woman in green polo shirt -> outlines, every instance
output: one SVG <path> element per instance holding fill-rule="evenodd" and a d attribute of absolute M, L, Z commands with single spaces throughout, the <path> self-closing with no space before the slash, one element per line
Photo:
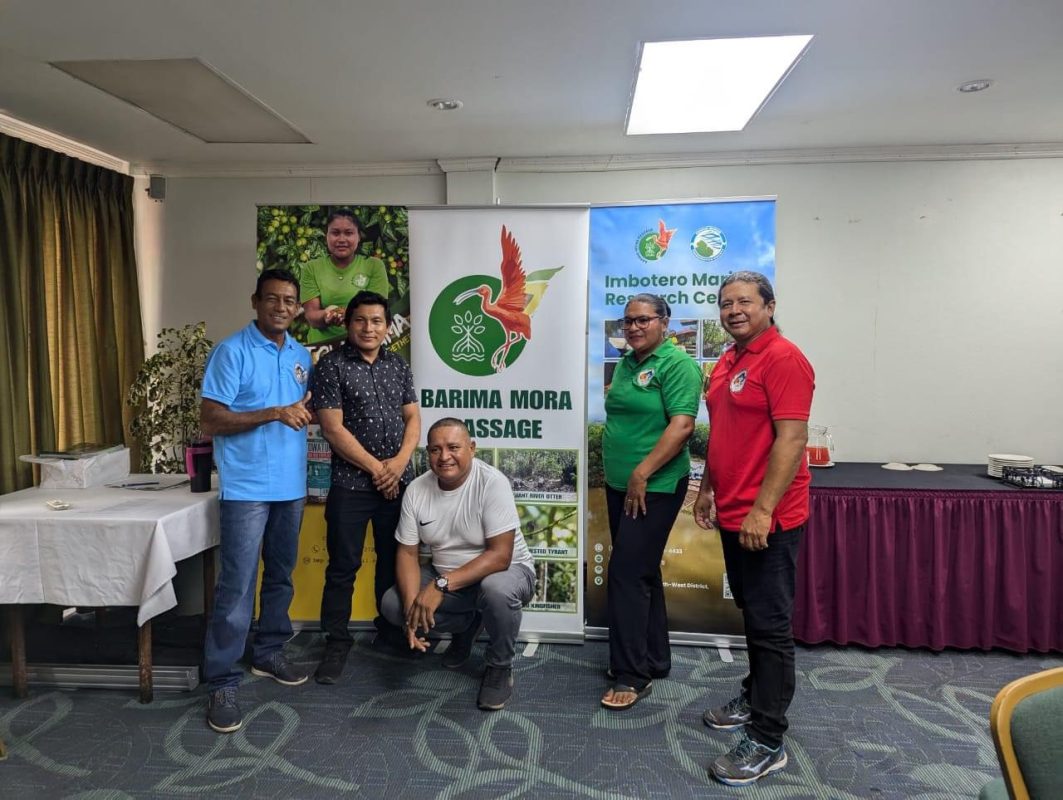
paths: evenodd
<path fill-rule="evenodd" d="M 630 300 L 624 311 L 623 328 L 628 350 L 617 365 L 605 400 L 606 420 L 603 448 L 607 506 L 612 544 L 607 585 L 610 639 L 610 676 L 614 682 L 600 701 L 606 709 L 628 709 L 652 691 L 652 679 L 666 677 L 671 667 L 667 617 L 660 565 L 667 539 L 686 495 L 690 465 L 687 441 L 694 428 L 703 379 L 695 361 L 667 338 L 670 309 L 663 297 L 641 293 Z"/>
<path fill-rule="evenodd" d="M 352 297 L 360 291 L 374 292 L 386 298 L 390 295 L 386 269 L 380 259 L 357 254 L 363 228 L 358 218 L 348 209 L 337 209 L 328 216 L 326 224 L 326 246 L 329 254 L 312 260 L 302 266 L 300 274 L 300 297 L 306 319 L 310 326 L 306 343 L 311 344 L 345 337 L 347 332 L 343 323 L 346 306 Z"/>

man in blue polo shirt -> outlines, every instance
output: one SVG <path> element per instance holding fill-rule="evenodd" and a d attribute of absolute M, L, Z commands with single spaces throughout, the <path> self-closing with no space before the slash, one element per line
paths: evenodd
<path fill-rule="evenodd" d="M 306 489 L 306 426 L 312 417 L 308 409 L 311 360 L 308 351 L 286 332 L 299 311 L 297 279 L 287 270 L 263 270 L 251 300 L 257 319 L 216 345 L 208 360 L 203 382 L 200 421 L 202 432 L 214 437 L 214 456 L 218 467 L 220 488 L 221 567 L 205 643 L 203 674 L 209 690 L 207 722 L 216 732 L 227 733 L 240 729 L 243 717 L 235 699 L 242 672 L 235 664 L 243 654 L 253 612 L 260 551 L 263 564 L 259 617 L 252 650 L 252 673 L 271 678 L 287 686 L 305 683 L 307 674 L 287 661 L 281 648 L 293 633 L 288 611 L 294 593 L 290 575 L 295 564 Z"/>

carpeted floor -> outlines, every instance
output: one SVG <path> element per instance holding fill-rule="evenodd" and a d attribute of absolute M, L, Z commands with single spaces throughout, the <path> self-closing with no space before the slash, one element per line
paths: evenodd
<path fill-rule="evenodd" d="M 752 788 L 730 789 L 711 782 L 704 768 L 736 738 L 702 726 L 702 710 L 732 697 L 745 670 L 745 653 L 736 650 L 734 663 L 724 663 L 714 648 L 675 647 L 672 678 L 656 682 L 653 694 L 629 712 L 606 712 L 597 703 L 605 687 L 606 644 L 542 645 L 533 657 L 517 657 L 515 697 L 503 712 L 485 714 L 474 707 L 482 643 L 465 671 L 447 672 L 434 654 L 418 660 L 400 657 L 361 634 L 339 685 L 286 688 L 266 679 L 248 677 L 239 692 L 246 725 L 236 735 L 220 736 L 206 728 L 204 693 L 156 694 L 156 702 L 143 706 L 127 691 L 57 691 L 34 687 L 25 701 L 0 695 L 0 735 L 10 753 L 0 765 L 0 797 L 95 800 L 200 795 L 222 798 L 479 798 L 659 798 L 669 800 L 740 795 L 751 798 L 975 798 L 982 784 L 998 773 L 986 718 L 997 689 L 1016 677 L 1063 664 L 1063 656 L 845 649 L 825 646 L 798 649 L 798 692 L 790 712 L 789 767 Z M 313 666 L 322 651 L 321 638 L 304 632 L 287 646 L 292 658 Z"/>

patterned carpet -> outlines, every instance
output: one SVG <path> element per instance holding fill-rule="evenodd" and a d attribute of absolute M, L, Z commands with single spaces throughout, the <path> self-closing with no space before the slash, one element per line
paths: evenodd
<path fill-rule="evenodd" d="M 732 696 L 745 669 L 745 652 L 735 651 L 735 663 L 723 663 L 715 649 L 676 647 L 672 679 L 657 681 L 652 696 L 627 713 L 600 710 L 607 645 L 542 645 L 533 657 L 517 657 L 515 697 L 505 711 L 488 715 L 475 709 L 480 645 L 466 670 L 450 674 L 434 654 L 417 660 L 399 656 L 360 633 L 344 676 L 337 686 L 283 687 L 265 678 L 248 678 L 239 693 L 246 718 L 244 731 L 224 737 L 206 727 L 204 694 L 157 693 L 155 703 L 143 707 L 126 691 L 32 689 L 28 700 L 0 696 L 0 738 L 8 744 L 8 759 L 0 763 L 0 797 L 96 800 L 202 795 L 220 798 L 517 798 L 668 799 L 741 796 L 752 798 L 975 798 L 982 784 L 999 774 L 986 720 L 995 691 L 1015 677 L 1063 664 L 1062 656 L 1019 656 L 1002 653 L 940 653 L 819 647 L 798 649 L 798 692 L 791 710 L 790 767 L 751 788 L 730 790 L 710 781 L 704 768 L 736 738 L 702 726 L 701 711 Z M 310 665 L 318 659 L 323 645 L 316 634 L 303 633 L 287 646 L 290 657 Z"/>

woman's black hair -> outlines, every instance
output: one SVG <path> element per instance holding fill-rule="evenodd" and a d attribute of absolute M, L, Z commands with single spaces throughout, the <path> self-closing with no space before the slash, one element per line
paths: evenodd
<path fill-rule="evenodd" d="M 326 231 L 333 221 L 339 218 L 345 218 L 350 219 L 357 229 L 360 237 L 363 235 L 364 229 L 362 223 L 355 213 L 348 208 L 338 208 L 331 211 L 327 218 L 325 226 Z"/>
<path fill-rule="evenodd" d="M 647 293 L 640 293 L 633 296 L 628 300 L 628 304 L 635 303 L 642 303 L 652 305 L 656 314 L 663 318 L 670 318 L 671 314 L 670 306 L 664 298 L 658 295 Z"/>

